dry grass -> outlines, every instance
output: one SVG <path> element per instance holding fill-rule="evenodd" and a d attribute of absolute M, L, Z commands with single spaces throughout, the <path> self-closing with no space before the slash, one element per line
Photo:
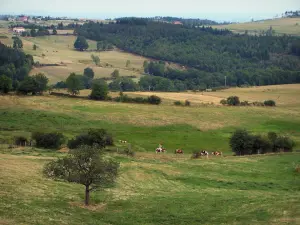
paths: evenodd
<path fill-rule="evenodd" d="M 276 34 L 288 34 L 300 36 L 300 18 L 282 18 L 280 19 L 273 19 L 256 22 L 241 23 L 237 24 L 223 25 L 213 26 L 214 28 L 225 29 L 225 28 L 234 31 L 232 32 L 243 33 L 247 30 L 252 34 L 258 34 L 263 31 L 267 31 L 271 25 L 274 31 L 275 29 Z"/>

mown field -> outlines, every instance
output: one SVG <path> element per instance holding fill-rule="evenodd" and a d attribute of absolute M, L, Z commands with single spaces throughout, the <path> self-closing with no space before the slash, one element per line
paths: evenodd
<path fill-rule="evenodd" d="M 178 93 L 167 94 L 159 93 L 152 93 L 163 97 L 163 103 L 158 106 L 96 101 L 58 97 L 46 95 L 42 96 L 0 96 L 0 123 L 1 127 L 0 140 L 12 140 L 13 136 L 22 133 L 30 137 L 31 131 L 44 130 L 57 130 L 62 132 L 70 138 L 90 128 L 104 128 L 109 130 L 116 139 L 126 140 L 131 143 L 133 148 L 137 151 L 152 152 L 161 141 L 171 153 L 177 148 L 181 148 L 190 153 L 198 149 L 218 150 L 230 153 L 229 139 L 233 131 L 238 128 L 245 128 L 253 133 L 266 134 L 271 131 L 290 136 L 296 141 L 296 149 L 300 149 L 300 101 L 297 97 L 300 93 L 299 85 L 284 85 L 253 88 L 229 89 L 224 91 L 204 93 Z M 243 100 L 257 100 L 262 101 L 273 98 L 279 105 L 273 108 L 265 107 L 230 107 L 218 105 L 216 99 L 220 99 L 236 94 Z M 173 98 L 177 97 L 181 100 L 187 99 L 191 101 L 192 107 L 173 106 Z M 129 95 L 140 95 L 145 94 L 137 92 Z M 216 101 L 215 105 L 206 103 Z M 87 94 L 87 90 L 82 93 Z"/>
<path fill-rule="evenodd" d="M 225 29 L 225 28 L 237 33 L 243 33 L 247 30 L 250 33 L 254 35 L 255 34 L 259 34 L 263 31 L 267 31 L 270 27 L 271 25 L 276 34 L 281 34 L 279 35 L 286 34 L 300 36 L 300 18 L 281 18 L 279 19 L 272 19 L 255 22 L 242 23 L 225 25 L 213 26 L 215 28 L 221 29 Z"/>
<path fill-rule="evenodd" d="M 136 76 L 138 79 L 143 73 L 143 63 L 146 59 L 142 57 L 116 50 L 103 52 L 90 51 L 80 52 L 73 49 L 73 45 L 76 38 L 75 36 L 58 36 L 28 37 L 22 38 L 23 48 L 26 53 L 33 55 L 35 62 L 39 62 L 41 64 L 58 64 L 58 66 L 46 66 L 33 68 L 30 74 L 35 74 L 42 71 L 49 79 L 50 84 L 53 84 L 59 81 L 65 80 L 69 75 L 70 73 L 74 72 L 79 74 L 83 73 L 84 68 L 91 67 L 95 73 L 95 78 L 110 77 L 111 73 L 117 68 L 120 72 L 120 76 Z M 8 45 L 12 45 L 13 42 L 11 38 L 13 34 L 6 28 L 0 28 L 0 41 Z M 93 54 L 100 57 L 100 66 L 96 66 L 92 61 L 91 56 Z M 96 42 L 88 40 L 89 50 L 96 50 Z M 127 59 L 131 62 L 129 67 L 126 67 L 126 63 Z M 38 46 L 37 50 L 33 50 L 34 43 Z"/>
<path fill-rule="evenodd" d="M 104 224 L 119 225 L 162 224 L 166 225 L 209 224 L 300 224 L 300 174 L 295 172 L 295 167 L 300 164 L 300 153 L 293 153 L 264 156 L 242 157 L 227 157 L 192 160 L 185 156 L 179 156 L 147 154 L 139 154 L 134 158 L 128 158 L 121 156 L 114 156 L 121 164 L 119 176 L 115 186 L 105 191 L 99 190 L 91 194 L 91 204 L 88 208 L 83 205 L 84 187 L 80 185 L 50 180 L 42 176 L 43 164 L 52 159 L 53 154 L 48 155 L 47 151 L 25 149 L 10 151 L 6 149 L 1 149 L 0 158 L 0 185 L 1 189 L 0 194 L 1 201 L 0 208 L 0 224 Z M 56 153 L 54 156 L 60 156 L 64 153 Z"/>

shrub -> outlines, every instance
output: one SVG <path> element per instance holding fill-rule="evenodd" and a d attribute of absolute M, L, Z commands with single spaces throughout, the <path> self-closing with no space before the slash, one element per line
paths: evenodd
<path fill-rule="evenodd" d="M 275 142 L 275 151 L 278 152 L 282 151 L 283 150 L 285 152 L 292 152 L 293 148 L 295 145 L 294 141 L 290 138 L 285 136 L 281 136 L 277 137 L 277 138 Z"/>
<path fill-rule="evenodd" d="M 251 104 L 254 106 L 264 106 L 264 103 L 262 102 L 256 102 L 258 101 L 254 102 Z"/>
<path fill-rule="evenodd" d="M 159 105 L 161 102 L 161 98 L 157 96 L 153 95 L 149 97 L 148 98 L 148 102 L 151 104 Z"/>
<path fill-rule="evenodd" d="M 91 129 L 86 133 L 84 133 L 77 136 L 73 139 L 69 140 L 68 144 L 68 148 L 73 149 L 77 148 L 82 145 L 87 145 L 92 146 L 95 144 L 102 148 L 111 145 L 113 145 L 113 139 L 112 137 L 106 130 L 102 129 Z"/>
<path fill-rule="evenodd" d="M 41 148 L 58 149 L 64 142 L 64 135 L 61 133 L 57 132 L 45 133 L 40 132 L 36 132 L 32 134 L 32 139 L 36 141 L 36 146 Z"/>
<path fill-rule="evenodd" d="M 175 100 L 174 105 L 178 106 L 182 106 L 184 104 L 180 101 L 176 101 Z"/>
<path fill-rule="evenodd" d="M 251 105 L 248 101 L 244 101 L 239 104 L 242 106 L 250 106 Z"/>
<path fill-rule="evenodd" d="M 227 100 L 226 99 L 222 99 L 220 102 L 220 104 L 225 105 L 227 105 Z"/>
<path fill-rule="evenodd" d="M 188 100 L 185 101 L 185 106 L 191 106 L 191 102 Z"/>
<path fill-rule="evenodd" d="M 26 137 L 22 136 L 16 136 L 15 138 L 14 136 L 14 141 L 15 145 L 22 146 L 26 146 L 26 144 L 28 141 L 28 139 Z"/>
<path fill-rule="evenodd" d="M 252 153 L 252 148 L 253 144 L 252 140 L 253 140 L 251 135 L 244 129 L 237 129 L 233 134 L 230 139 L 230 145 L 232 149 L 233 153 L 234 151 L 236 155 L 247 155 Z"/>
<path fill-rule="evenodd" d="M 227 104 L 231 106 L 236 106 L 240 105 L 240 101 L 238 96 L 231 96 L 227 98 Z"/>
<path fill-rule="evenodd" d="M 266 100 L 265 102 L 264 100 L 264 105 L 267 106 L 273 107 L 276 106 L 276 102 L 273 100 Z"/>

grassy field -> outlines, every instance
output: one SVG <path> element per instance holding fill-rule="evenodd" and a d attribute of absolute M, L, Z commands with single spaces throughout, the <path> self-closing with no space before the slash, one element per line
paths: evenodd
<path fill-rule="evenodd" d="M 120 76 L 136 76 L 138 79 L 143 73 L 143 62 L 147 59 L 142 57 L 116 50 L 104 52 L 81 52 L 73 50 L 73 45 L 76 38 L 75 36 L 45 36 L 41 37 L 30 37 L 22 38 L 24 51 L 34 56 L 34 61 L 43 64 L 58 64 L 59 66 L 34 67 L 30 74 L 35 74 L 39 72 L 43 73 L 48 77 L 51 84 L 53 84 L 59 81 L 65 80 L 70 73 L 73 72 L 81 74 L 83 73 L 84 68 L 89 67 L 93 68 L 96 78 L 106 77 L 110 77 L 111 73 L 117 68 L 120 72 Z M 9 32 L 7 28 L 0 28 L 0 41 L 8 45 L 12 45 L 12 33 Z M 101 66 L 97 66 L 92 62 L 91 57 L 92 54 L 100 56 Z M 89 48 L 93 50 L 96 49 L 96 42 L 88 40 Z M 130 60 L 131 63 L 129 67 L 126 67 L 126 60 Z M 38 46 L 37 50 L 33 50 L 34 43 Z M 9 38 L 3 38 L 3 36 L 7 36 Z"/>
<path fill-rule="evenodd" d="M 80 185 L 45 179 L 42 175 L 42 168 L 45 162 L 51 160 L 53 155 L 39 150 L 24 149 L 12 152 L 1 148 L 0 159 L 1 188 L 0 195 L 1 200 L 0 209 L 0 224 L 101 224 L 119 225 L 162 224 L 166 225 L 209 224 L 300 224 L 300 174 L 295 172 L 295 167 L 300 164 L 300 154 L 292 154 L 246 157 L 228 157 L 192 160 L 184 156 L 177 157 L 169 155 L 138 154 L 135 158 L 127 158 L 120 156 L 115 156 L 121 164 L 119 175 L 116 186 L 105 191 L 100 190 L 92 193 L 91 198 L 91 204 L 88 208 L 83 205 L 84 187 Z M 63 155 L 56 152 L 55 156 Z"/>
<path fill-rule="evenodd" d="M 13 136 L 22 133 L 30 136 L 30 132 L 37 130 L 59 130 L 70 138 L 90 128 L 104 128 L 112 132 L 115 138 L 129 141 L 136 151 L 153 151 L 161 141 L 171 153 L 177 148 L 181 148 L 190 153 L 198 149 L 218 150 L 229 152 L 229 137 L 236 128 L 245 128 L 254 133 L 266 134 L 272 131 L 291 136 L 297 144 L 296 149 L 300 149 L 300 100 L 295 97 L 299 95 L 300 90 L 299 85 L 283 85 L 281 86 L 270 86 L 266 87 L 238 89 L 234 88 L 223 91 L 204 93 L 166 93 L 164 97 L 162 93 L 153 93 L 163 97 L 163 103 L 159 106 L 93 101 L 81 99 L 63 98 L 51 96 L 29 96 L 25 97 L 15 96 L 0 96 L 0 124 L 1 128 L 0 139 L 4 140 L 13 138 Z M 243 100 L 258 100 L 275 99 L 279 105 L 275 108 L 263 107 L 230 107 L 201 103 L 202 97 L 206 100 L 211 98 L 210 102 L 224 98 L 232 95 L 238 95 Z M 192 107 L 182 107 L 174 106 L 171 98 L 190 99 Z M 139 96 L 144 93 L 132 93 Z M 274 97 L 282 96 L 278 99 Z"/>
<path fill-rule="evenodd" d="M 298 36 L 300 36 L 300 18 L 281 18 L 279 19 L 273 19 L 260 21 L 256 22 L 253 22 L 234 24 L 214 26 L 212 27 L 220 29 L 225 29 L 225 28 L 237 33 L 243 33 L 247 30 L 249 33 L 254 34 L 259 34 L 263 31 L 267 31 L 270 27 L 271 25 L 276 34 L 288 34 Z"/>

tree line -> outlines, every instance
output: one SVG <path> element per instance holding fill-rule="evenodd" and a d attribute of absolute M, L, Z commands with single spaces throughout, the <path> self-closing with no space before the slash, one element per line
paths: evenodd
<path fill-rule="evenodd" d="M 165 77 L 171 80 L 179 80 L 184 81 L 188 80 L 189 88 L 194 85 L 196 89 L 200 86 L 213 87 L 224 85 L 224 77 L 227 76 L 227 85 L 233 86 L 250 85 L 263 85 L 293 83 L 299 82 L 300 76 L 300 61 L 297 55 L 299 55 L 298 38 L 285 35 L 283 36 L 273 36 L 271 32 L 263 36 L 255 36 L 234 34 L 226 30 L 219 30 L 208 27 L 189 27 L 151 21 L 140 18 L 130 19 L 130 18 L 118 20 L 116 24 L 103 24 L 92 22 L 87 23 L 75 30 L 77 34 L 96 41 L 106 41 L 111 43 L 117 47 L 126 51 L 138 54 L 158 60 L 169 61 L 181 64 L 186 66 L 187 70 L 165 70 L 163 74 L 159 72 L 152 72 L 152 75 Z"/>

